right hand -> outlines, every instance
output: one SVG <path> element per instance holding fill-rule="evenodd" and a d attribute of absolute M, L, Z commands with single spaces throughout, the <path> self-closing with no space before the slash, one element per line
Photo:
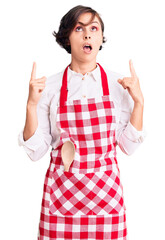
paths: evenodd
<path fill-rule="evenodd" d="M 41 78 L 36 79 L 36 64 L 37 63 L 33 62 L 33 66 L 32 70 L 31 77 L 29 84 L 29 94 L 27 103 L 30 105 L 34 105 L 34 106 L 38 104 L 40 98 L 43 91 L 45 87 L 46 76 L 45 78 L 45 76 Z"/>

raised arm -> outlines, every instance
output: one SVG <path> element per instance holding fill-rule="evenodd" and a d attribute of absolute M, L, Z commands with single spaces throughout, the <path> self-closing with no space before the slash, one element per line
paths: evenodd
<path fill-rule="evenodd" d="M 30 82 L 29 83 L 29 94 L 27 102 L 26 111 L 26 118 L 25 125 L 24 129 L 23 134 L 24 141 L 28 140 L 33 135 L 36 130 L 38 125 L 37 112 L 37 105 L 39 101 L 43 90 L 44 90 L 45 86 L 46 77 L 41 77 L 43 78 L 36 79 L 36 64 L 34 61 L 33 65 Z"/>
<path fill-rule="evenodd" d="M 129 64 L 131 75 L 131 77 L 125 77 L 122 79 L 118 79 L 118 82 L 122 85 L 124 89 L 127 89 L 134 102 L 134 106 L 130 119 L 131 124 L 139 131 L 141 131 L 143 127 L 143 116 L 144 100 L 142 92 L 140 86 L 139 80 L 136 74 L 135 70 L 133 66 L 132 59 L 131 61 L 130 59 Z"/>

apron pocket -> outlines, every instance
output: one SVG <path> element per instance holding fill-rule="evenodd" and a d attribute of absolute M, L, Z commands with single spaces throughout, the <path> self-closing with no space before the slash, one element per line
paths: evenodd
<path fill-rule="evenodd" d="M 116 174 L 111 171 L 100 172 L 81 174 L 83 173 L 78 173 L 66 172 L 60 169 L 56 169 L 52 177 L 52 181 L 50 189 L 50 200 L 49 213 L 61 216 L 68 215 L 103 215 L 107 214 L 118 213 L 122 209 L 123 205 L 123 193 L 119 178 Z"/>

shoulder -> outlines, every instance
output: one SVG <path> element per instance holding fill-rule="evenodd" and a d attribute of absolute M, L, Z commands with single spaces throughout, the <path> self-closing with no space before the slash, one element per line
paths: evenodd
<path fill-rule="evenodd" d="M 104 69 L 107 75 L 108 82 L 109 88 L 110 93 L 112 96 L 117 102 L 121 102 L 124 94 L 124 90 L 122 86 L 119 84 L 117 80 L 120 78 L 121 79 L 125 76 L 121 74 L 111 70 L 104 68 L 106 69 Z"/>
<path fill-rule="evenodd" d="M 105 71 L 107 75 L 108 81 L 110 85 L 113 85 L 119 89 L 121 88 L 122 89 L 120 84 L 119 84 L 117 80 L 120 78 L 122 78 L 125 76 L 121 74 L 107 69 L 105 69 Z"/>
<path fill-rule="evenodd" d="M 125 75 L 118 73 L 117 73 L 113 71 L 107 70 L 105 69 L 107 75 L 110 91 L 115 101 L 116 101 L 121 104 L 121 107 L 123 110 L 131 112 L 133 108 L 133 101 L 127 89 L 125 89 L 119 84 L 117 80 L 120 78 L 121 80 L 124 76 Z"/>
<path fill-rule="evenodd" d="M 64 71 L 63 69 L 62 71 L 51 75 L 48 77 L 47 77 L 46 81 L 46 85 L 42 93 L 43 96 L 48 96 L 46 97 L 50 96 L 48 97 L 55 95 L 60 91 L 62 83 L 62 79 Z"/>
<path fill-rule="evenodd" d="M 56 102 L 59 95 L 62 83 L 62 78 L 64 71 L 63 69 L 62 71 L 51 75 L 46 79 L 46 84 L 44 90 L 43 89 L 42 94 L 39 102 L 41 103 L 39 104 L 43 104 L 50 105 L 51 101 L 54 99 Z"/>
<path fill-rule="evenodd" d="M 46 81 L 46 88 L 47 92 L 54 91 L 59 91 L 61 87 L 62 83 L 62 78 L 64 70 L 62 71 L 49 76 Z"/>

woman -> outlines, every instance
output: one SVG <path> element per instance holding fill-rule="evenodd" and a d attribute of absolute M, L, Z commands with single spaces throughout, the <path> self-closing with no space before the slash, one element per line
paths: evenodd
<path fill-rule="evenodd" d="M 50 165 L 46 173 L 39 229 L 38 240 L 59 239 L 127 239 L 127 232 L 123 189 L 120 180 L 120 175 L 116 155 L 117 144 L 125 154 L 131 154 L 143 142 L 143 111 L 144 101 L 137 76 L 131 61 L 129 62 L 131 77 L 124 77 L 111 71 L 105 70 L 96 61 L 97 54 L 105 41 L 104 34 L 104 24 L 98 13 L 89 7 L 77 6 L 72 9 L 61 19 L 59 31 L 53 33 L 57 41 L 71 56 L 71 63 L 65 70 L 48 78 L 44 77 L 36 80 L 36 62 L 33 66 L 30 83 L 25 126 L 19 137 L 20 145 L 23 145 L 29 157 L 35 161 L 41 158 L 47 151 L 50 145 L 52 146 Z"/>

